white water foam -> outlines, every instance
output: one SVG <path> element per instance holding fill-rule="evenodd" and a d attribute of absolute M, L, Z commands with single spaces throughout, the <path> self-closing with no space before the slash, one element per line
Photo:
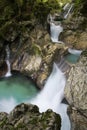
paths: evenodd
<path fill-rule="evenodd" d="M 77 56 L 81 55 L 82 51 L 83 50 L 78 50 L 69 48 L 68 51 L 70 53 L 75 55 L 79 55 Z"/>
<path fill-rule="evenodd" d="M 17 105 L 16 100 L 12 97 L 11 97 L 8 99 L 5 98 L 4 100 L 4 98 L 0 100 L 0 112 L 6 112 L 9 113 L 12 109 L 13 111 L 13 108 Z"/>
<path fill-rule="evenodd" d="M 10 77 L 12 75 L 11 72 L 10 64 L 9 60 L 6 60 L 7 67 L 8 69 L 6 75 L 5 73 L 5 77 Z"/>
<path fill-rule="evenodd" d="M 59 40 L 59 36 L 62 31 L 63 31 L 63 27 L 60 25 L 55 25 L 54 23 L 50 23 L 50 28 L 51 38 L 52 42 L 60 43 L 64 43 L 60 41 Z"/>
<path fill-rule="evenodd" d="M 46 83 L 46 84 L 43 89 L 37 96 L 36 98 L 31 101 L 31 103 L 37 105 L 39 108 L 40 112 L 43 112 L 47 110 L 47 109 L 51 109 L 55 112 L 60 114 L 62 119 L 62 125 L 61 130 L 70 130 L 70 122 L 69 118 L 67 114 L 67 105 L 62 103 L 61 102 L 64 96 L 64 89 L 66 81 L 64 74 L 60 71 L 56 64 L 54 64 L 52 73 L 51 74 Z"/>
<path fill-rule="evenodd" d="M 5 73 L 5 77 L 8 77 L 12 75 L 11 72 L 11 67 L 9 59 L 10 59 L 10 53 L 9 46 L 7 46 L 6 49 L 6 55 L 7 53 L 6 61 L 7 67 L 8 69 L 6 75 Z"/>
<path fill-rule="evenodd" d="M 73 7 L 73 4 L 71 4 L 67 3 L 64 7 L 63 9 L 65 9 L 63 10 L 68 12 L 66 14 L 65 12 L 64 19 L 66 19 L 67 18 L 71 11 Z"/>
<path fill-rule="evenodd" d="M 68 16 L 73 6 L 74 5 L 71 5 L 67 13 L 64 17 L 66 19 Z"/>
<path fill-rule="evenodd" d="M 62 125 L 61 130 L 70 130 L 70 122 L 69 118 L 67 114 L 67 105 L 62 103 L 61 102 L 64 96 L 64 89 L 66 81 L 66 79 L 64 75 L 57 66 L 58 65 L 54 64 L 53 69 L 53 70 L 46 83 L 46 84 L 43 89 L 35 98 L 30 101 L 30 100 L 27 102 L 37 105 L 39 108 L 40 112 L 44 112 L 48 109 L 52 109 L 55 112 L 61 115 L 62 121 Z M 6 112 L 8 113 L 13 110 L 14 107 L 18 104 L 14 98 L 12 97 L 8 99 L 1 99 L 0 102 L 0 111 L 2 112 Z"/>

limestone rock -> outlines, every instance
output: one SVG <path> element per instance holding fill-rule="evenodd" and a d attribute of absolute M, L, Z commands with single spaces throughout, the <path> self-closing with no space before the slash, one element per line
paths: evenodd
<path fill-rule="evenodd" d="M 19 38 L 20 40 L 17 39 L 16 41 L 12 43 L 10 49 L 11 47 L 12 63 L 12 70 L 16 70 L 21 72 L 28 76 L 30 76 L 37 84 L 41 89 L 47 78 L 51 72 L 52 70 L 53 63 L 58 55 L 62 52 L 60 51 L 65 51 L 65 45 L 63 44 L 52 44 L 51 40 L 50 39 L 49 33 L 40 25 L 36 25 L 32 31 L 31 30 L 30 36 L 28 32 L 27 31 L 25 36 L 23 33 L 22 37 Z"/>
<path fill-rule="evenodd" d="M 74 66 L 71 69 L 69 75 L 69 77 L 66 84 L 65 91 L 65 96 L 71 107 L 71 110 L 69 114 L 70 114 L 71 122 L 72 122 L 72 130 L 86 130 L 87 128 L 87 123 L 84 122 L 87 122 L 87 86 L 86 88 L 87 84 L 87 51 L 84 51 L 81 56 L 78 63 Z M 75 125 L 75 128 L 73 128 L 74 127 Z"/>
<path fill-rule="evenodd" d="M 87 130 L 87 116 L 85 115 L 85 111 L 81 111 L 77 110 L 72 107 L 69 107 L 68 109 L 69 117 L 70 115 L 71 125 L 72 129 L 70 130 Z"/>
<path fill-rule="evenodd" d="M 4 113 L 0 113 L 0 130 L 10 130 L 12 129 L 17 130 L 21 129 L 22 130 L 33 130 L 31 129 L 36 130 L 60 130 L 61 124 L 61 120 L 59 115 L 53 112 L 51 111 L 53 110 L 47 110 L 47 111 L 43 113 L 39 113 L 39 110 L 37 106 L 29 104 L 30 105 L 26 104 L 23 104 L 23 103 L 19 105 L 9 114 L 8 115 Z"/>
<path fill-rule="evenodd" d="M 87 72 L 86 74 L 87 70 L 87 57 L 81 56 L 79 62 L 75 65 L 77 66 L 72 67 L 72 68 L 69 74 L 69 79 L 68 77 L 67 83 L 65 89 L 65 95 L 71 105 L 75 106 L 76 108 L 84 110 L 87 109 L 87 87 L 86 89 L 87 81 Z"/>
<path fill-rule="evenodd" d="M 75 9 L 74 11 L 71 16 L 71 17 L 67 19 L 64 21 L 63 22 L 63 29 L 64 31 L 62 32 L 60 40 L 61 40 L 69 46 L 71 46 L 78 49 L 82 49 L 83 50 L 87 48 L 87 36 L 86 38 L 87 32 L 87 18 L 80 14 L 75 14 Z"/>

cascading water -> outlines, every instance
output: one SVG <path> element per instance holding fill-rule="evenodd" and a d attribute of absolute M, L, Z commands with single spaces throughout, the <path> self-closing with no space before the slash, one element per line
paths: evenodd
<path fill-rule="evenodd" d="M 68 3 L 64 6 L 63 11 L 64 9 L 64 19 L 66 19 L 71 11 L 73 7 L 73 4 Z"/>
<path fill-rule="evenodd" d="M 51 74 L 46 83 L 46 84 L 43 89 L 37 96 L 36 98 L 35 98 L 28 102 L 33 104 L 37 105 L 39 108 L 41 113 L 42 112 L 43 112 L 47 110 L 47 109 L 51 109 L 55 112 L 61 115 L 62 121 L 62 125 L 61 130 L 70 130 L 70 122 L 69 118 L 67 114 L 67 105 L 62 103 L 61 104 L 63 97 L 64 99 L 64 89 L 66 81 L 66 79 L 64 75 L 57 66 L 58 65 L 54 64 L 52 73 Z M 64 42 L 59 41 L 59 36 L 62 31 L 63 31 L 63 27 L 61 26 L 61 22 L 58 22 L 58 24 L 55 24 L 55 21 L 50 21 L 50 27 L 51 39 L 53 42 L 62 43 Z M 9 112 L 13 109 L 16 104 L 17 106 L 17 103 L 12 96 L 9 100 L 5 99 L 3 99 L 0 101 L 1 111 L 4 111 Z M 5 76 L 6 77 L 11 76 L 11 72 L 9 59 L 10 53 L 9 48 L 7 45 L 6 50 L 7 55 L 6 62 L 8 67 L 8 71 Z M 66 14 L 65 12 L 64 18 L 66 19 L 68 16 L 73 6 L 71 5 L 68 10 Z M 69 6 L 67 5 L 64 10 Z M 63 68 L 62 64 L 61 67 L 62 68 Z M 24 101 L 25 102 L 27 102 L 27 101 L 28 100 Z M 75 54 L 75 51 L 74 52 Z M 7 107 L 8 106 L 10 107 Z"/>
<path fill-rule="evenodd" d="M 46 84 L 43 89 L 37 96 L 36 98 L 31 101 L 31 103 L 37 105 L 39 108 L 40 112 L 43 112 L 47 110 L 47 109 L 51 109 L 55 112 L 60 114 L 62 119 L 62 126 L 61 130 L 70 130 L 70 123 L 69 118 L 67 114 L 67 105 L 62 103 L 61 102 L 64 96 L 64 89 L 66 81 L 66 79 L 64 75 L 57 66 L 58 65 L 54 64 L 52 73 L 51 74 L 46 83 Z"/>
<path fill-rule="evenodd" d="M 61 21 L 60 20 L 58 21 L 59 20 L 56 21 L 55 19 L 57 16 L 55 16 L 55 13 L 53 17 L 50 13 L 47 19 L 48 23 L 50 23 L 50 33 L 52 42 L 59 43 L 64 43 L 61 41 L 59 41 L 59 36 L 62 31 L 63 33 L 63 27 L 61 25 Z M 67 3 L 64 7 L 63 9 L 64 11 L 63 15 L 64 19 L 66 19 L 71 11 L 73 7 L 73 4 L 71 4 Z M 59 16 L 57 17 L 60 17 L 61 20 L 61 16 Z M 49 20 L 48 21 L 48 19 L 49 19 Z"/>
<path fill-rule="evenodd" d="M 8 45 L 6 48 L 6 52 L 7 56 L 6 54 L 7 58 L 6 56 L 6 62 L 8 69 L 6 75 L 5 73 L 5 77 L 7 77 L 11 76 L 11 70 L 9 58 L 10 58 L 10 50 Z"/>
<path fill-rule="evenodd" d="M 62 31 L 63 31 L 63 27 L 59 24 L 60 25 L 55 25 L 54 23 L 50 23 L 50 28 L 51 38 L 52 42 L 61 43 L 61 41 L 59 41 L 59 36 Z M 63 42 L 62 41 L 62 43 L 63 43 Z"/>
<path fill-rule="evenodd" d="M 80 55 L 82 52 L 82 50 L 78 50 L 69 48 L 68 51 L 70 53 L 74 55 L 76 55 L 80 56 Z"/>

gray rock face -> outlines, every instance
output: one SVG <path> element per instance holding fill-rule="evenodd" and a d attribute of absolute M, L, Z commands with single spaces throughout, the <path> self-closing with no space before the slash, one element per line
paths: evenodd
<path fill-rule="evenodd" d="M 78 49 L 83 49 L 87 48 L 87 36 L 86 38 L 87 34 L 87 17 L 82 16 L 84 15 L 79 14 L 79 11 L 77 15 L 76 12 L 73 12 L 73 14 L 64 21 L 63 22 L 63 27 L 64 31 L 63 31 L 61 36 L 60 39 L 61 40 L 65 43 L 67 44 L 65 45 L 71 46 Z"/>
<path fill-rule="evenodd" d="M 86 88 L 87 84 L 87 57 L 81 56 L 80 61 L 75 65 L 77 66 L 72 67 L 71 71 L 70 71 L 68 80 L 66 85 L 65 92 L 66 97 L 71 105 L 79 109 L 79 108 L 83 110 L 87 109 L 87 86 Z"/>
<path fill-rule="evenodd" d="M 61 120 L 59 115 L 55 113 L 50 110 L 47 110 L 47 111 L 43 113 L 39 113 L 39 110 L 37 106 L 29 104 L 30 105 L 25 104 L 21 104 L 17 106 L 9 115 L 5 113 L 0 113 L 0 130 L 60 130 L 61 124 Z"/>
<path fill-rule="evenodd" d="M 68 109 L 71 122 L 72 122 L 71 125 L 71 130 L 87 130 L 87 116 L 84 115 L 86 115 L 85 112 L 86 111 L 83 111 L 79 110 L 81 111 L 71 108 L 73 107 L 69 107 Z"/>
<path fill-rule="evenodd" d="M 37 84 L 41 89 L 44 85 L 44 84 L 52 69 L 53 63 L 55 59 L 55 57 L 59 57 L 56 55 L 60 55 L 60 50 L 63 51 L 65 51 L 66 46 L 63 44 L 52 44 L 50 37 L 50 36 L 46 30 L 40 25 L 38 27 L 38 25 L 34 27 L 34 28 L 30 33 L 27 31 L 20 37 L 13 42 L 10 47 L 11 49 L 11 64 L 12 70 L 16 70 L 19 71 L 24 74 L 32 78 Z"/>
<path fill-rule="evenodd" d="M 87 51 L 85 51 L 80 58 L 78 63 L 73 67 L 72 68 L 69 74 L 69 76 L 68 80 L 66 84 L 65 91 L 65 96 L 69 103 L 71 107 L 69 108 L 70 114 L 69 112 L 72 124 L 72 130 L 86 130 L 87 128 Z"/>

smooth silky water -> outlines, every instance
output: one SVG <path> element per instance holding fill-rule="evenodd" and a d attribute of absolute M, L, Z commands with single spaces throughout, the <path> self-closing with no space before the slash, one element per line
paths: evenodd
<path fill-rule="evenodd" d="M 37 105 L 39 108 L 40 112 L 43 112 L 47 110 L 47 109 L 51 109 L 55 112 L 61 115 L 62 122 L 61 123 L 61 130 L 70 130 L 71 128 L 71 126 L 69 118 L 67 114 L 67 104 L 62 103 L 62 101 L 64 97 L 64 88 L 66 83 L 66 79 L 65 75 L 61 71 L 55 63 L 53 66 L 53 70 L 51 74 L 48 78 L 48 79 L 42 91 L 37 95 L 38 91 L 33 83 L 28 80 L 24 77 L 15 76 L 9 77 L 3 80 L 3 78 L 0 82 L 0 111 L 8 112 L 8 113 L 18 104 L 22 102 L 31 103 Z M 54 42 L 61 43 L 63 43 L 59 41 L 59 36 L 62 31 L 63 31 L 63 26 L 62 28 L 61 24 L 57 26 L 52 23 L 50 26 L 51 40 Z M 77 59 L 78 56 L 71 54 L 70 54 L 66 56 L 66 60 L 76 63 Z M 70 53 L 77 53 L 77 51 L 70 49 Z M 71 9 L 71 6 L 70 5 L 70 10 L 68 11 L 66 15 L 66 19 Z M 9 58 L 9 54 L 7 54 L 8 56 L 7 61 Z M 9 51 L 7 48 L 7 52 Z"/>
<path fill-rule="evenodd" d="M 64 88 L 66 83 L 66 79 L 64 73 L 61 72 L 61 71 L 55 63 L 54 62 L 53 69 L 53 70 L 50 76 L 49 76 L 47 81 L 42 91 L 32 100 L 31 99 L 31 103 L 37 105 L 39 108 L 40 112 L 44 112 L 48 109 L 52 109 L 55 112 L 61 115 L 62 121 L 62 123 L 61 130 L 70 130 L 70 123 L 69 118 L 67 114 L 67 105 L 62 103 L 61 104 L 63 97 L 64 99 Z"/>
<path fill-rule="evenodd" d="M 0 111 L 3 112 L 1 111 L 9 113 L 15 106 L 23 102 L 26 102 L 28 99 L 28 101 L 35 97 L 37 95 L 38 91 L 39 91 L 35 85 L 29 78 L 22 76 L 18 74 L 16 75 L 14 75 L 10 77 L 0 79 Z"/>

